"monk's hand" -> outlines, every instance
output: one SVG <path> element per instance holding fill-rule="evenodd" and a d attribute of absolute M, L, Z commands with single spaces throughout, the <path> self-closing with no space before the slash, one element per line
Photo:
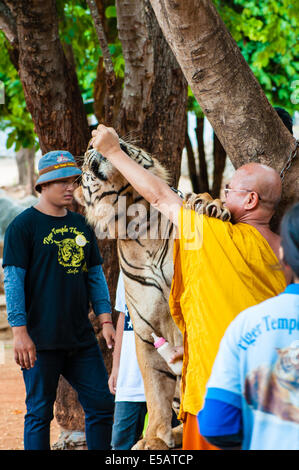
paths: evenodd
<path fill-rule="evenodd" d="M 115 130 L 111 127 L 107 127 L 101 124 L 100 123 L 96 130 L 92 131 L 92 139 L 91 143 L 94 149 L 98 151 L 103 156 L 108 159 L 116 153 L 120 151 L 119 137 Z"/>
<path fill-rule="evenodd" d="M 178 361 L 183 359 L 183 354 L 184 350 L 183 346 L 177 346 L 174 348 L 174 352 L 171 357 L 169 361 L 169 363 L 174 363 Z"/>

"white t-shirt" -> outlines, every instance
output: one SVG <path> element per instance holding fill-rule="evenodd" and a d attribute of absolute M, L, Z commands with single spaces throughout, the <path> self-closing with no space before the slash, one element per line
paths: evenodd
<path fill-rule="evenodd" d="M 144 391 L 143 381 L 137 360 L 133 327 L 125 299 L 125 291 L 122 273 L 120 271 L 117 288 L 115 309 L 125 315 L 125 319 L 121 350 L 119 372 L 117 382 L 115 400 L 116 402 L 123 401 L 142 402 L 146 402 Z"/>

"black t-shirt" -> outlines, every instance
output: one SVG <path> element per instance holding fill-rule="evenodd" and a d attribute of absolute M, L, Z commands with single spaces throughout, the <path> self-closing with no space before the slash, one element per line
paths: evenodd
<path fill-rule="evenodd" d="M 88 317 L 89 308 L 88 285 L 88 269 L 102 262 L 94 232 L 87 224 L 83 216 L 77 213 L 68 211 L 66 216 L 60 217 L 47 215 L 32 207 L 23 212 L 15 218 L 6 230 L 4 243 L 3 266 L 10 265 L 20 267 L 26 270 L 25 283 L 25 294 L 28 332 L 35 344 L 37 350 L 54 349 L 74 349 L 92 344 L 96 341 L 94 331 Z"/>

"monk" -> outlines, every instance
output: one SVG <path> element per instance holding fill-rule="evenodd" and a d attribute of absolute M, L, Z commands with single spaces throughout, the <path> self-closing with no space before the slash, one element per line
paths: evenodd
<path fill-rule="evenodd" d="M 220 343 L 226 329 L 231 322 L 242 310 L 259 303 L 284 291 L 286 284 L 285 274 L 279 267 L 278 255 L 281 238 L 270 230 L 270 222 L 281 196 L 281 180 L 278 173 L 272 168 L 256 163 L 246 164 L 238 169 L 225 189 L 225 204 L 231 213 L 232 219 L 228 222 L 206 216 L 184 207 L 183 201 L 165 182 L 142 167 L 132 160 L 120 149 L 118 136 L 114 129 L 100 125 L 93 133 L 92 146 L 112 163 L 135 189 L 154 207 L 162 213 L 177 226 L 179 234 L 174 246 L 174 274 L 170 298 L 170 308 L 174 320 L 182 332 L 184 340 L 183 350 L 178 348 L 173 360 L 183 357 L 182 390 L 182 398 L 179 418 L 184 422 L 183 443 L 183 450 L 193 450 L 218 449 L 205 441 L 198 428 L 196 416 L 203 405 L 205 390 Z"/>

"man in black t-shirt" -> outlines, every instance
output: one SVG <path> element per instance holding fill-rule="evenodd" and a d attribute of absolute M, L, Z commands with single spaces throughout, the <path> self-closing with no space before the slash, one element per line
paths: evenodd
<path fill-rule="evenodd" d="M 5 234 L 3 261 L 8 319 L 13 331 L 15 360 L 22 368 L 26 391 L 27 413 L 25 417 L 24 446 L 26 450 L 45 450 L 50 448 L 49 434 L 59 377 L 63 375 L 76 390 L 85 413 L 85 427 L 88 449 L 99 450 L 110 449 L 113 414 L 113 396 L 109 393 L 107 373 L 93 329 L 88 317 L 90 303 L 103 328 L 103 335 L 109 348 L 114 347 L 115 331 L 112 323 L 109 293 L 101 265 L 102 261 L 93 230 L 87 224 L 83 216 L 66 209 L 72 200 L 77 178 L 81 173 L 72 155 L 65 151 L 52 151 L 43 156 L 39 163 L 39 175 L 35 189 L 41 193 L 38 204 L 24 211 L 12 221 Z"/>

